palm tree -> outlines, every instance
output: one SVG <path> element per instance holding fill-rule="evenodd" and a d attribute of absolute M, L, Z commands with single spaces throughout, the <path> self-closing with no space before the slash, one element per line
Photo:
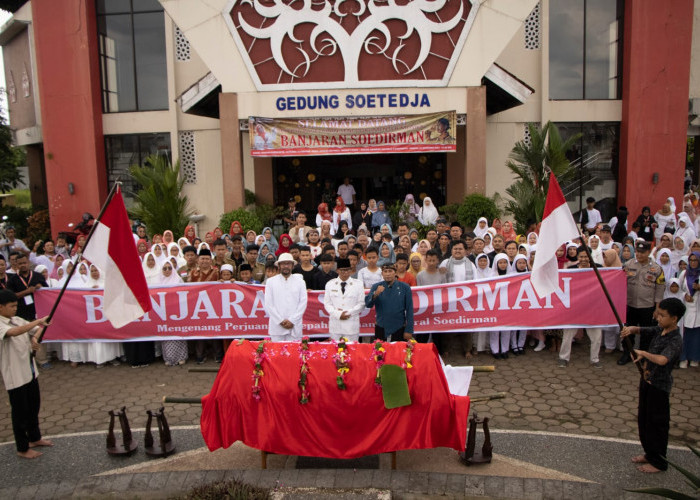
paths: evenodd
<path fill-rule="evenodd" d="M 130 174 L 140 187 L 135 194 L 135 207 L 131 210 L 134 217 L 142 221 L 148 229 L 150 234 L 161 234 L 166 230 L 172 230 L 176 238 L 181 237 L 189 220 L 188 217 L 191 212 L 189 208 L 189 202 L 186 196 L 182 195 L 184 180 L 180 175 L 180 168 L 179 161 L 173 166 L 166 156 L 159 155 L 151 155 L 146 158 L 143 166 L 135 165 L 129 168 Z"/>
<path fill-rule="evenodd" d="M 540 221 L 543 213 L 549 182 L 549 172 L 554 173 L 560 183 L 564 183 L 575 174 L 566 155 L 566 151 L 580 138 L 581 134 L 576 134 L 563 142 L 556 125 L 548 121 L 541 129 L 531 122 L 528 126 L 530 137 L 529 144 L 524 141 L 518 141 L 513 148 L 506 166 L 516 175 L 516 180 L 505 192 L 513 198 L 507 202 L 506 209 L 514 215 L 518 232 L 524 232 L 530 223 Z"/>

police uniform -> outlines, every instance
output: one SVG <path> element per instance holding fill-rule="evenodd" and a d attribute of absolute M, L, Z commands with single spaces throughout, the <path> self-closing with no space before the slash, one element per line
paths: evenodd
<path fill-rule="evenodd" d="M 644 327 L 655 325 L 653 316 L 656 306 L 663 298 L 665 287 L 665 278 L 661 267 L 650 259 L 646 264 L 642 264 L 635 259 L 627 261 L 623 267 L 627 277 L 627 325 Z M 640 350 L 647 350 L 650 340 L 647 335 L 642 335 L 640 339 Z M 636 250 L 648 251 L 651 246 L 647 243 L 639 243 L 634 246 Z M 630 361 L 629 353 L 626 349 L 618 364 L 624 364 Z"/>

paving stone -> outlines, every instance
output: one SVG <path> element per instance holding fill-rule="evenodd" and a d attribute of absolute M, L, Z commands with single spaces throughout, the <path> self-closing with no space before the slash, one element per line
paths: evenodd
<path fill-rule="evenodd" d="M 373 470 L 363 469 L 359 469 L 355 471 L 353 482 L 353 488 L 369 488 L 372 482 Z"/>
<path fill-rule="evenodd" d="M 39 500 L 46 500 L 53 499 L 56 491 L 58 488 L 59 483 L 49 482 L 40 485 L 35 494 L 34 499 Z M 16 495 L 10 496 L 3 493 L 3 490 L 0 490 L 0 498 L 11 498 Z"/>
<path fill-rule="evenodd" d="M 261 471 L 260 483 L 259 481 L 258 486 L 271 489 L 278 487 L 279 481 L 278 482 L 280 472 L 279 470 L 272 469 L 268 470 Z"/>
<path fill-rule="evenodd" d="M 206 471 L 188 471 L 185 479 L 184 479 L 182 487 L 184 491 L 188 491 L 203 484 L 206 476 Z M 247 484 L 253 484 L 252 482 Z M 247 472 L 252 472 L 251 470 Z M 259 472 L 260 471 L 254 471 Z"/>
<path fill-rule="evenodd" d="M 223 481 L 223 479 L 225 472 L 224 470 L 209 470 L 206 474 L 203 484 L 212 484 L 217 483 Z"/>
<path fill-rule="evenodd" d="M 241 482 L 248 485 L 255 486 L 259 484 L 261 476 L 261 471 L 256 469 L 252 470 L 246 470 L 242 476 Z M 307 486 L 310 485 L 310 481 L 306 483 Z M 299 471 L 302 472 L 310 472 L 308 471 Z M 188 475 L 188 481 L 189 477 L 190 472 Z"/>
<path fill-rule="evenodd" d="M 446 489 L 446 495 L 450 496 L 453 495 L 464 495 L 466 486 L 465 475 L 459 474 L 447 474 L 445 491 Z"/>
<path fill-rule="evenodd" d="M 354 479 L 355 471 L 348 469 L 343 469 L 337 471 L 334 487 L 337 488 L 352 488 Z"/>
<path fill-rule="evenodd" d="M 563 488 L 562 481 L 554 480 L 548 480 L 543 483 L 544 486 L 543 491 L 543 498 L 546 500 L 561 500 L 563 496 Z"/>
<path fill-rule="evenodd" d="M 392 471 L 390 470 L 383 470 L 379 469 L 373 471 L 372 478 L 371 487 L 378 489 L 389 489 L 391 485 Z"/>
<path fill-rule="evenodd" d="M 145 473 L 137 473 L 133 474 L 131 483 L 129 485 L 129 490 L 134 491 L 149 491 L 149 483 L 152 475 Z"/>
<path fill-rule="evenodd" d="M 127 490 L 132 479 L 132 474 L 120 474 L 118 475 L 114 475 L 111 486 L 111 492 L 119 493 Z"/>
<path fill-rule="evenodd" d="M 396 491 L 401 492 L 405 492 L 410 491 L 409 486 L 409 481 L 411 474 L 405 471 L 392 471 L 391 482 L 391 488 L 392 492 Z"/>
<path fill-rule="evenodd" d="M 28 500 L 34 498 L 35 495 L 39 488 L 38 484 L 33 485 L 29 485 L 20 487 L 15 494 L 15 498 L 19 500 Z"/>
<path fill-rule="evenodd" d="M 538 499 L 542 497 L 543 489 L 543 480 L 538 478 L 524 478 L 523 485 L 523 491 L 522 498 L 527 499 Z"/>
<path fill-rule="evenodd" d="M 511 477 L 504 477 L 503 479 L 505 495 L 508 498 L 522 498 L 524 491 L 524 482 L 523 478 Z"/>
<path fill-rule="evenodd" d="M 333 488 L 335 481 L 335 470 L 318 470 L 316 474 L 316 478 L 314 486 L 318 488 Z"/>
<path fill-rule="evenodd" d="M 167 485 L 170 474 L 170 472 L 158 472 L 150 474 L 151 478 L 148 484 L 148 490 L 155 491 L 164 490 L 166 485 Z"/>
<path fill-rule="evenodd" d="M 183 491 L 183 486 L 187 476 L 187 472 L 179 471 L 171 471 L 168 475 L 165 487 L 163 488 L 167 491 Z"/>
<path fill-rule="evenodd" d="M 278 478 L 280 488 L 281 487 L 293 487 L 297 486 L 298 472 L 300 472 L 296 469 L 282 469 Z"/>
<path fill-rule="evenodd" d="M 504 480 L 505 478 L 497 476 L 486 476 L 484 479 L 484 495 L 491 497 L 501 498 L 505 496 L 505 487 Z"/>

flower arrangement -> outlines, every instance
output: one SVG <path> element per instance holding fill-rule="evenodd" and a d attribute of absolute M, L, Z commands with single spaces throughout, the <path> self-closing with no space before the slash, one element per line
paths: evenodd
<path fill-rule="evenodd" d="M 309 393 L 307 389 L 307 380 L 309 371 L 308 362 L 311 356 L 309 349 L 309 337 L 303 337 L 299 346 L 300 360 L 300 374 L 298 383 L 301 390 L 301 395 L 299 400 L 300 404 L 307 404 L 309 401 Z"/>
<path fill-rule="evenodd" d="M 266 340 L 262 340 L 258 345 L 253 354 L 254 358 L 253 380 L 252 395 L 255 400 L 260 401 L 261 397 L 261 389 L 260 380 L 264 373 L 262 369 L 262 363 L 268 357 L 264 351 Z"/>
<path fill-rule="evenodd" d="M 382 342 L 378 339 L 374 344 L 372 355 L 373 359 L 375 362 L 377 371 L 375 379 L 375 385 L 378 389 L 382 387 L 381 383 L 380 370 L 385 362 L 385 349 Z"/>
<path fill-rule="evenodd" d="M 409 369 L 413 367 L 412 363 L 411 363 L 413 355 L 413 350 L 416 343 L 418 343 L 413 338 L 406 342 L 404 362 L 402 364 L 402 368 Z"/>
<path fill-rule="evenodd" d="M 350 369 L 350 356 L 347 350 L 346 342 L 349 340 L 342 336 L 339 342 L 335 343 L 337 351 L 333 356 L 333 359 L 338 375 L 336 379 L 338 390 L 346 390 L 345 378 Z"/>

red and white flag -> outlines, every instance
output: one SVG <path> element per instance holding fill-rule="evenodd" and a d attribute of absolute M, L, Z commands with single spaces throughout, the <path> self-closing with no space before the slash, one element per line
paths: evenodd
<path fill-rule="evenodd" d="M 533 267 L 530 279 L 536 292 L 540 297 L 544 297 L 559 289 L 558 268 L 556 253 L 557 249 L 567 242 L 580 237 L 579 231 L 573 218 L 562 191 L 554 175 L 550 173 L 549 180 L 549 187 L 541 225 Z"/>
<path fill-rule="evenodd" d="M 142 316 L 152 308 L 148 287 L 133 237 L 120 188 L 118 186 L 115 193 L 95 227 L 91 238 L 83 253 L 84 257 L 101 269 L 104 277 L 104 287 L 103 310 L 105 316 L 115 328 L 119 328 Z"/>

